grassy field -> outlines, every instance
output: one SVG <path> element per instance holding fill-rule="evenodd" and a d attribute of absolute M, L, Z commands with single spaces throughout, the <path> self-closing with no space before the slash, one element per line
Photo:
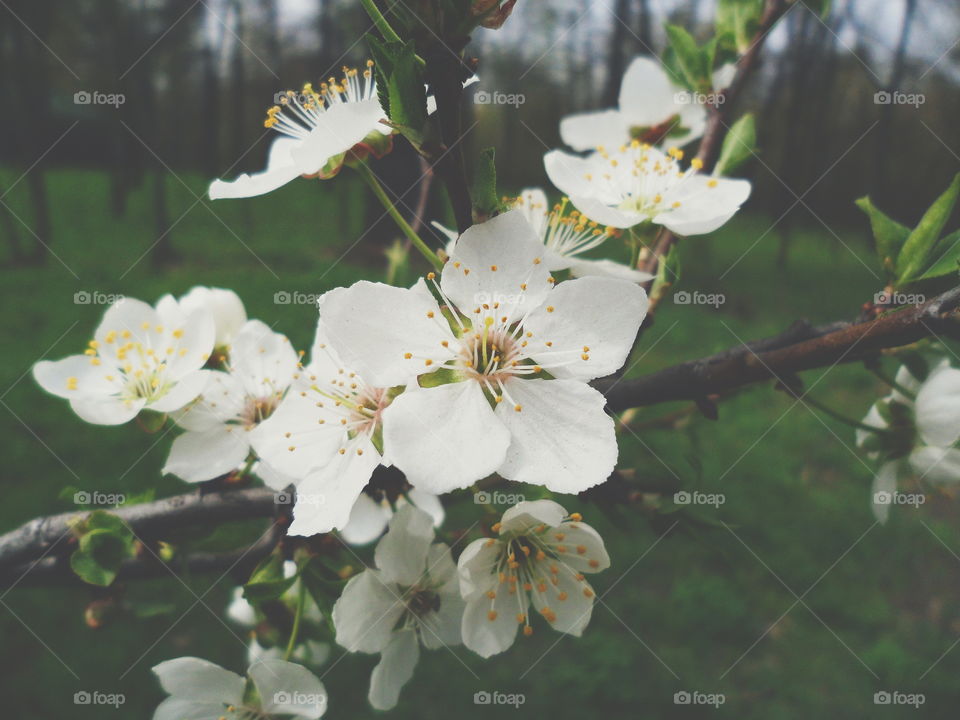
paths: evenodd
<path fill-rule="evenodd" d="M 954 717 L 959 695 L 960 649 L 952 648 L 960 633 L 960 543 L 956 507 L 947 497 L 931 498 L 921 510 L 895 509 L 887 526 L 876 525 L 868 507 L 871 468 L 853 450 L 852 430 L 812 412 L 766 384 L 724 402 L 717 423 L 694 417 L 675 430 L 645 427 L 680 405 L 644 409 L 621 441 L 622 466 L 681 488 L 725 495 L 724 505 L 697 511 L 713 525 L 693 523 L 687 513 L 658 516 L 630 508 L 609 516 L 571 499 L 605 537 L 614 565 L 595 582 L 601 598 L 587 634 L 578 640 L 542 632 L 518 642 L 509 654 L 486 662 L 461 649 L 426 653 L 394 716 L 427 718 L 509 716 L 514 708 L 474 705 L 473 694 L 482 690 L 524 694 L 523 712 L 537 716 L 675 718 Z M 183 262 L 159 272 L 144 255 L 154 241 L 147 189 L 134 191 L 126 218 L 110 217 L 106 177 L 92 172 L 60 171 L 50 175 L 54 257 L 42 268 L 1 269 L 3 361 L 0 371 L 3 433 L 1 531 L 33 517 L 71 507 L 57 497 L 64 486 L 131 493 L 155 487 L 159 496 L 186 491 L 182 482 L 158 475 L 170 440 L 142 433 L 135 425 L 100 429 L 75 419 L 66 404 L 41 392 L 27 373 L 33 361 L 76 353 L 91 335 L 104 306 L 74 303 L 75 292 L 120 293 L 152 301 L 165 292 L 181 293 L 197 283 L 235 288 L 252 315 L 273 323 L 299 347 L 308 347 L 316 317 L 312 305 L 276 305 L 275 292 L 315 293 L 384 271 L 378 251 L 350 244 L 365 231 L 363 196 L 338 179 L 339 186 L 298 182 L 270 196 L 245 202 L 195 203 L 204 183 L 198 178 L 169 182 L 173 242 Z M 213 618 L 227 604 L 231 581 L 199 578 L 156 580 L 129 588 L 130 596 L 171 602 L 168 612 L 144 621 L 122 614 L 96 632 L 83 624 L 84 607 L 98 596 L 96 590 L 18 587 L 3 597 L 0 693 L 8 717 L 147 718 L 162 695 L 148 668 L 170 656 L 199 655 L 239 671 L 245 666 L 241 631 Z M 781 330 L 799 316 L 815 322 L 850 317 L 879 288 L 861 228 L 836 228 L 849 250 L 820 227 L 795 232 L 788 270 L 776 270 L 777 235 L 766 218 L 744 214 L 712 237 L 684 242 L 682 289 L 726 296 L 719 308 L 664 303 L 630 371 L 639 374 Z M 324 679 L 331 694 L 329 717 L 371 717 L 365 689 L 375 657 L 342 655 L 334 648 Z M 815 396 L 860 418 L 878 392 L 877 384 L 857 366 L 806 374 Z M 124 692 L 127 702 L 119 711 L 72 705 L 76 690 Z M 874 706 L 875 691 L 924 692 L 922 711 Z M 675 692 L 724 693 L 725 703 L 716 710 L 676 705 Z M 24 188 L 18 185 L 5 201 L 30 224 Z M 453 512 L 451 528 L 473 511 L 472 506 Z"/>

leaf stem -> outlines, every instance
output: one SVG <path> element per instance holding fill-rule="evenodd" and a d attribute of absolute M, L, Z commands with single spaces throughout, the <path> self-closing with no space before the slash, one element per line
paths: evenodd
<path fill-rule="evenodd" d="M 386 41 L 391 42 L 403 42 L 398 35 L 376 5 L 374 0 L 361 0 L 361 3 L 372 21 Z"/>
<path fill-rule="evenodd" d="M 299 630 L 306 600 L 306 585 L 300 577 L 298 591 L 297 602 L 290 637 L 284 655 L 284 660 L 289 662 L 293 653 L 299 633 Z"/>

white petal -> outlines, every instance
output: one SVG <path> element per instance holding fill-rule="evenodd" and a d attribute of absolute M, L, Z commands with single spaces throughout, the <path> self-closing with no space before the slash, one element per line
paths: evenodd
<path fill-rule="evenodd" d="M 552 287 L 548 281 L 550 274 L 543 260 L 546 251 L 521 210 L 512 210 L 468 229 L 458 240 L 451 257 L 444 267 L 441 278 L 441 287 L 445 295 L 466 314 L 486 303 L 491 305 L 499 302 L 498 315 L 517 318 L 539 304 Z"/>
<path fill-rule="evenodd" d="M 915 449 L 911 454 L 909 460 L 914 470 L 920 475 L 920 479 L 936 483 L 945 483 L 950 484 L 960 482 L 960 450 L 953 448 L 932 447 L 928 446 Z"/>
<path fill-rule="evenodd" d="M 247 320 L 247 316 L 243 303 L 237 294 L 231 290 L 217 287 L 196 286 L 179 299 L 180 307 L 187 313 L 204 308 L 213 316 L 215 327 L 215 345 L 219 347 L 228 345 L 233 339 Z"/>
<path fill-rule="evenodd" d="M 182 377 L 163 395 L 157 399 L 148 403 L 147 408 L 159 412 L 171 412 L 181 409 L 200 395 L 208 383 L 210 371 L 197 370 Z"/>
<path fill-rule="evenodd" d="M 158 706 L 153 715 L 153 720 L 219 720 L 223 718 L 229 703 L 214 701 L 199 701 L 178 697 L 169 697 Z"/>
<path fill-rule="evenodd" d="M 916 421 L 919 434 L 926 444 L 944 447 L 952 445 L 960 438 L 960 370 L 945 366 L 934 370 L 920 388 L 916 401 Z"/>
<path fill-rule="evenodd" d="M 570 570 L 562 569 L 556 576 L 557 584 L 550 581 L 546 583 L 547 588 L 546 592 L 532 592 L 533 603 L 539 612 L 548 607 L 555 617 L 549 624 L 554 630 L 579 637 L 590 621 L 594 602 L 594 592 L 586 581 L 578 580 Z"/>
<path fill-rule="evenodd" d="M 562 141 L 567 145 L 577 151 L 593 150 L 600 146 L 616 147 L 630 140 L 630 126 L 625 116 L 619 110 L 609 109 L 601 111 L 576 114 L 565 117 L 561 120 L 559 128 Z"/>
<path fill-rule="evenodd" d="M 645 217 L 635 212 L 619 209 L 598 198 L 585 195 L 571 195 L 571 201 L 578 210 L 589 219 L 604 225 L 621 229 L 631 228 L 643 221 Z"/>
<path fill-rule="evenodd" d="M 110 395 L 117 391 L 118 387 L 104 377 L 111 374 L 114 370 L 91 364 L 91 358 L 85 355 L 72 355 L 57 361 L 40 361 L 33 366 L 32 371 L 35 380 L 45 391 L 62 398 L 71 399 L 90 396 L 99 396 Z"/>
<path fill-rule="evenodd" d="M 545 236 L 548 214 L 551 209 L 547 196 L 541 188 L 526 188 L 521 191 L 517 203 L 513 206 L 522 213 L 529 223 L 538 239 L 542 240 Z"/>
<path fill-rule="evenodd" d="M 477 598 L 486 593 L 498 584 L 497 566 L 504 553 L 504 544 L 497 539 L 481 538 L 470 543 L 461 554 L 458 560 L 458 576 L 460 592 L 464 599 L 469 600 Z"/>
<path fill-rule="evenodd" d="M 207 701 L 238 705 L 242 703 L 245 680 L 240 676 L 208 661 L 193 657 L 183 657 L 162 662 L 151 669 L 157 676 L 163 689 L 168 693 L 175 696 L 196 701 Z"/>
<path fill-rule="evenodd" d="M 862 424 L 882 430 L 887 428 L 888 424 L 881 414 L 877 403 L 874 403 L 869 409 L 867 414 L 861 422 Z M 875 434 L 863 429 L 857 428 L 855 432 L 856 442 L 857 447 L 862 447 L 869 437 L 871 437 Z"/>
<path fill-rule="evenodd" d="M 279 492 L 284 490 L 292 485 L 296 485 L 299 479 L 284 474 L 280 472 L 267 462 L 260 458 L 252 468 L 252 472 L 262 480 L 266 486 Z"/>
<path fill-rule="evenodd" d="M 653 279 L 654 275 L 630 267 L 626 264 L 620 263 L 606 259 L 587 259 L 575 257 L 567 259 L 567 265 L 574 277 L 587 277 L 591 276 L 610 277 L 625 280 L 636 283 L 642 283 Z"/>
<path fill-rule="evenodd" d="M 336 631 L 336 642 L 351 652 L 379 652 L 388 644 L 394 628 L 405 609 L 396 587 L 385 584 L 378 571 L 366 570 L 350 580 L 333 608 L 332 617 Z"/>
<path fill-rule="evenodd" d="M 601 536 L 592 527 L 581 522 L 563 522 L 558 529 L 563 535 L 563 542 L 566 552 L 560 555 L 564 563 L 575 570 L 584 573 L 598 573 L 610 567 L 610 559 Z"/>
<path fill-rule="evenodd" d="M 359 282 L 348 288 L 334 290 L 326 294 L 321 319 L 331 344 L 346 364 L 355 369 L 365 381 L 375 386 L 384 387 L 406 384 L 416 375 L 438 367 L 453 355 L 452 351 L 442 346 L 442 342 L 451 342 L 454 338 L 435 300 L 422 280 L 414 288 L 408 289 L 364 281 Z"/>
<path fill-rule="evenodd" d="M 542 499 L 534 501 L 523 501 L 508 509 L 502 516 L 500 533 L 522 533 L 533 527 L 543 524 L 549 527 L 558 527 L 567 515 L 566 510 L 559 504 L 551 500 Z"/>
<path fill-rule="evenodd" d="M 300 146 L 302 141 L 292 138 L 281 137 L 274 140 L 270 150 L 267 167 L 263 172 L 251 175 L 242 174 L 232 181 L 215 180 L 210 185 L 208 193 L 211 200 L 230 198 L 243 198 L 263 195 L 279 188 L 301 175 L 301 172 L 293 158 L 292 151 Z"/>
<path fill-rule="evenodd" d="M 321 717 L 326 710 L 327 696 L 323 683 L 312 673 L 303 666 L 277 659 L 266 659 L 253 664 L 248 671 L 260 696 L 262 710 L 271 715 L 288 714 L 313 720 Z"/>
<path fill-rule="evenodd" d="M 713 88 L 718 91 L 728 88 L 732 83 L 737 71 L 737 64 L 732 62 L 727 62 L 713 72 L 712 79 Z"/>
<path fill-rule="evenodd" d="M 381 108 L 378 100 L 376 96 L 366 100 L 333 105 L 319 115 L 317 125 L 301 143 L 291 149 L 291 154 L 301 174 L 310 175 L 319 172 L 331 157 L 349 150 L 372 132 L 379 130 L 385 133 L 390 130 L 378 121 L 387 116 Z"/>
<path fill-rule="evenodd" d="M 286 336 L 272 331 L 266 324 L 258 320 L 247 321 L 236 336 L 230 348 L 230 358 L 231 372 L 243 381 L 247 394 L 253 397 L 269 397 L 285 389 L 291 382 L 294 374 L 297 370 L 298 356 Z"/>
<path fill-rule="evenodd" d="M 391 515 L 390 509 L 378 503 L 365 493 L 361 493 L 355 502 L 346 525 L 340 531 L 341 537 L 348 543 L 352 545 L 365 545 L 379 538 L 385 529 Z"/>
<path fill-rule="evenodd" d="M 74 398 L 70 401 L 71 407 L 78 416 L 85 421 L 93 424 L 108 425 L 117 425 L 125 423 L 137 416 L 146 403 L 142 398 L 126 401 L 114 396 L 100 397 L 92 396 Z"/>
<path fill-rule="evenodd" d="M 426 491 L 413 486 L 406 494 L 412 503 L 432 516 L 434 528 L 441 527 L 445 517 L 445 511 L 442 503 L 438 495 Z"/>
<path fill-rule="evenodd" d="M 325 466 L 344 444 L 346 433 L 335 418 L 316 404 L 323 401 L 317 394 L 294 387 L 288 393 L 274 413 L 249 433 L 249 440 L 257 454 L 280 473 L 298 479 L 304 478 L 314 470 Z"/>
<path fill-rule="evenodd" d="M 551 182 L 564 193 L 570 196 L 588 198 L 593 197 L 597 190 L 595 184 L 587 179 L 587 175 L 592 175 L 596 170 L 597 164 L 593 157 L 582 158 L 559 150 L 554 150 L 544 154 L 544 167 Z M 612 194 L 602 199 L 609 204 L 615 204 L 619 202 L 619 195 Z"/>
<path fill-rule="evenodd" d="M 227 617 L 238 624 L 247 627 L 253 627 L 256 623 L 256 611 L 253 605 L 243 596 L 244 592 L 243 587 L 234 588 L 234 590 L 231 601 L 228 606 L 226 612 Z"/>
<path fill-rule="evenodd" d="M 372 673 L 368 698 L 371 705 L 378 710 L 390 710 L 397 704 L 401 689 L 412 677 L 419 658 L 419 646 L 416 633 L 412 628 L 396 632 L 382 652 L 380 661 Z"/>
<path fill-rule="evenodd" d="M 294 509 L 294 519 L 288 531 L 290 535 L 310 536 L 346 527 L 354 504 L 369 481 L 374 469 L 380 464 L 381 458 L 375 447 L 367 436 L 356 438 L 347 445 L 343 454 L 335 452 L 331 461 L 325 467 L 312 471 L 297 487 L 297 500 Z"/>
<path fill-rule="evenodd" d="M 510 606 L 506 598 L 514 599 L 503 589 L 492 602 L 483 594 L 467 602 L 462 621 L 462 636 L 464 645 L 471 650 L 484 658 L 503 652 L 510 648 L 514 642 L 519 626 L 517 621 L 515 608 Z"/>
<path fill-rule="evenodd" d="M 550 294 L 544 304 L 532 312 L 523 325 L 533 335 L 528 339 L 530 356 L 545 369 L 556 377 L 589 380 L 610 375 L 622 366 L 631 351 L 639 328 L 645 317 L 649 303 L 646 292 L 635 283 L 611 278 L 586 277 L 560 283 Z"/>
<path fill-rule="evenodd" d="M 230 421 L 239 419 L 245 407 L 247 399 L 243 385 L 237 378 L 223 371 L 203 371 L 207 379 L 200 397 L 172 415 L 175 422 L 184 429 L 196 431 L 206 431 Z"/>
<path fill-rule="evenodd" d="M 129 333 L 128 341 L 148 344 L 149 331 L 158 324 L 159 319 L 155 309 L 146 303 L 133 298 L 124 298 L 111 306 L 106 312 L 95 334 L 95 338 L 99 343 L 101 350 L 123 344 L 121 337 L 117 337 L 113 342 L 107 342 L 108 335 L 112 330 L 119 336 L 125 332 Z"/>
<path fill-rule="evenodd" d="M 438 494 L 465 487 L 497 470 L 502 463 L 510 440 L 509 432 L 495 416 L 479 384 L 470 380 L 436 387 L 405 392 L 398 396 L 383 413 L 383 433 L 385 449 L 394 465 L 404 472 L 411 484 L 429 492 Z"/>
<path fill-rule="evenodd" d="M 173 474 L 187 482 L 200 482 L 213 479 L 230 472 L 241 466 L 246 459 L 249 452 L 249 445 L 246 431 L 238 425 L 221 425 L 212 429 L 201 432 L 186 432 L 175 438 L 170 450 L 166 463 L 161 472 L 165 474 Z"/>
<path fill-rule="evenodd" d="M 618 451 L 612 418 L 604 412 L 606 401 L 602 394 L 584 383 L 574 380 L 549 380 L 536 379 L 510 381 L 507 390 L 522 409 L 519 413 L 505 401 L 495 412 L 511 432 L 511 443 L 499 473 L 508 479 L 542 485 L 555 492 L 578 493 L 605 481 L 616 466 Z"/>
<path fill-rule="evenodd" d="M 396 583 L 405 587 L 414 586 L 424 573 L 427 565 L 427 556 L 434 537 L 432 519 L 428 514 L 412 505 L 407 505 L 396 512 L 390 522 L 387 534 L 380 540 L 375 550 L 375 562 L 386 582 Z"/>
<path fill-rule="evenodd" d="M 677 188 L 664 195 L 663 204 L 668 208 L 653 218 L 653 222 L 664 225 L 676 234 L 688 236 L 712 232 L 727 222 L 737 211 L 750 195 L 751 187 L 749 181 L 716 178 L 700 175 L 693 175 L 684 180 Z M 677 202 L 682 203 L 678 208 L 669 207 Z M 708 185 L 712 182 L 717 183 L 712 188 Z"/>
<path fill-rule="evenodd" d="M 876 520 L 882 524 L 887 522 L 892 503 L 891 496 L 897 489 L 897 481 L 901 466 L 900 461 L 891 461 L 883 464 L 879 469 L 873 481 L 871 489 L 871 508 Z"/>
<path fill-rule="evenodd" d="M 683 109 L 684 104 L 677 102 L 677 94 L 680 89 L 674 86 L 661 62 L 651 57 L 639 56 L 634 59 L 628 67 L 621 84 L 618 102 L 620 110 L 631 120 L 630 125 L 659 125 Z M 621 142 L 626 142 L 626 137 Z"/>

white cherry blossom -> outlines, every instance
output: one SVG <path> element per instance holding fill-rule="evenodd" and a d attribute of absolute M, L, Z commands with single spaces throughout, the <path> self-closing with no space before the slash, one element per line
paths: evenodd
<path fill-rule="evenodd" d="M 419 656 L 419 645 L 431 650 L 460 643 L 460 628 L 464 605 L 460 596 L 456 568 L 447 545 L 435 542 L 431 516 L 411 505 L 406 505 L 392 517 L 387 534 L 379 542 L 375 551 L 376 569 L 368 569 L 351 578 L 332 610 L 337 642 L 351 652 L 379 653 L 381 658 L 371 677 L 369 700 L 375 709 L 385 710 L 396 706 L 402 686 L 411 678 Z"/>
<path fill-rule="evenodd" d="M 234 291 L 222 288 L 201 286 L 196 286 L 179 298 L 179 303 L 182 310 L 188 313 L 198 309 L 206 309 L 213 317 L 215 328 L 215 347 L 220 348 L 227 348 L 247 321 L 247 315 L 242 301 Z"/>
<path fill-rule="evenodd" d="M 512 211 L 469 229 L 458 241 L 438 284 L 432 272 L 428 277 L 443 300 L 442 310 L 423 280 L 410 289 L 365 282 L 329 292 L 321 322 L 340 355 L 364 377 L 381 386 L 408 385 L 383 413 L 386 455 L 414 486 L 436 494 L 462 488 L 496 471 L 508 479 L 545 485 L 558 492 L 578 492 L 604 481 L 616 465 L 617 447 L 612 418 L 604 412 L 605 398 L 586 383 L 612 373 L 624 363 L 649 304 L 644 290 L 634 283 L 610 278 L 584 277 L 556 285 L 544 263 L 544 248 L 521 212 Z"/>
<path fill-rule="evenodd" d="M 573 203 L 587 218 L 617 228 L 628 228 L 646 222 L 662 225 L 678 235 L 694 235 L 712 232 L 727 222 L 737 211 L 750 195 L 751 187 L 748 181 L 712 177 L 701 174 L 702 162 L 695 157 L 686 171 L 679 166 L 684 152 L 673 147 L 666 153 L 636 140 L 612 149 L 601 146 L 584 158 L 557 150 L 548 152 L 544 158 L 545 168 L 552 183 L 571 198 Z"/>
<path fill-rule="evenodd" d="M 583 574 L 599 572 L 609 567 L 610 562 L 601 537 L 575 513 L 568 515 L 564 508 L 550 500 L 523 501 L 505 512 L 500 522 L 492 527 L 498 537 L 478 539 L 467 546 L 457 562 L 461 593 L 466 603 L 462 625 L 464 645 L 484 658 L 505 651 L 513 644 L 519 627 L 527 635 L 533 634 L 531 607 L 559 632 L 580 636 L 591 619 L 595 593 Z"/>
<path fill-rule="evenodd" d="M 58 361 L 40 361 L 33 366 L 33 377 L 47 392 L 69 400 L 72 408 L 83 420 L 94 424 L 119 425 L 132 419 L 145 409 L 165 414 L 178 410 L 197 397 L 205 385 L 208 375 L 203 369 L 213 349 L 215 333 L 214 322 L 209 312 L 201 309 L 185 312 L 171 295 L 166 295 L 153 307 L 141 301 L 130 298 L 121 299 L 109 308 L 84 354 L 71 356 Z"/>

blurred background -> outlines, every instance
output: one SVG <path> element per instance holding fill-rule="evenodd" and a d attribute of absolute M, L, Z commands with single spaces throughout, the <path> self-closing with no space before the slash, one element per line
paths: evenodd
<path fill-rule="evenodd" d="M 274 322 L 300 348 L 311 342 L 316 310 L 309 302 L 278 304 L 278 293 L 312 293 L 382 274 L 396 231 L 349 170 L 328 182 L 296 181 L 264 198 L 212 203 L 204 197 L 209 180 L 262 169 L 272 136 L 261 124 L 275 92 L 320 79 L 367 59 L 362 34 L 370 26 L 358 2 L 342 0 L 1 0 L 0 10 L 0 297 L 2 438 L 0 530 L 72 506 L 59 496 L 63 486 L 130 494 L 154 487 L 159 497 L 186 491 L 182 482 L 158 474 L 170 442 L 137 429 L 88 427 L 34 385 L 28 370 L 36 360 L 76 353 L 89 338 L 111 294 L 150 300 L 203 283 L 237 289 L 252 316 Z M 525 694 L 524 711 L 564 717 L 604 712 L 648 718 L 715 717 L 796 718 L 830 711 L 849 718 L 876 718 L 875 691 L 924 692 L 923 717 L 955 717 L 960 667 L 960 533 L 955 502 L 940 490 L 919 510 L 895 508 L 887 526 L 875 525 L 868 503 L 872 469 L 853 448 L 852 431 L 764 387 L 724 402 L 719 423 L 688 415 L 680 405 L 639 412 L 621 439 L 622 464 L 662 487 L 725 493 L 723 507 L 661 516 L 640 501 L 610 513 L 570 499 L 606 537 L 614 565 L 596 584 L 602 600 L 583 640 L 539 633 L 490 663 L 462 651 L 426 653 L 395 714 L 399 717 L 480 717 L 516 711 L 473 704 L 477 690 Z M 960 167 L 960 6 L 952 0 L 838 0 L 824 19 L 797 2 L 768 38 L 761 64 L 739 109 L 758 113 L 759 153 L 741 172 L 754 181 L 754 194 L 737 218 L 713 236 L 683 242 L 683 288 L 725 295 L 718 308 L 663 305 L 630 373 L 639 374 L 781 330 L 800 316 L 818 322 L 853 317 L 882 285 L 865 220 L 852 202 L 869 192 L 878 206 L 911 227 Z M 245 667 L 244 629 L 217 622 L 237 578 L 163 579 L 115 589 L 30 587 L 29 577 L 0 596 L 2 705 L 14 717 L 147 718 L 162 696 L 148 668 L 177 655 L 199 655 L 239 671 Z M 495 146 L 501 193 L 545 183 L 543 152 L 559 145 L 558 120 L 569 112 L 613 106 L 623 71 L 634 55 L 662 53 L 666 21 L 685 25 L 701 42 L 711 34 L 714 0 L 521 0 L 501 31 L 478 30 L 468 53 L 480 57 L 480 90 L 523 94 L 519 105 L 466 105 L 474 120 L 466 155 Z M 322 673 L 332 696 L 329 717 L 371 717 L 364 695 L 373 658 L 334 651 Z M 843 367 L 807 375 L 808 386 L 853 417 L 861 417 L 881 389 L 859 368 Z M 420 166 L 400 140 L 377 168 L 408 217 L 418 205 Z M 123 692 L 128 702 L 118 710 L 73 705 L 74 692 Z M 727 702 L 716 710 L 677 705 L 674 692 L 723 692 Z M 105 599 L 115 608 L 101 628 L 87 627 L 84 609 Z M 422 220 L 449 219 L 441 189 L 435 186 Z M 914 96 L 912 105 L 877 102 L 878 91 Z M 472 507 L 452 516 L 451 529 L 470 526 Z M 229 545 L 236 537 L 211 530 L 207 546 Z M 149 602 L 160 605 L 147 619 L 132 610 Z"/>

